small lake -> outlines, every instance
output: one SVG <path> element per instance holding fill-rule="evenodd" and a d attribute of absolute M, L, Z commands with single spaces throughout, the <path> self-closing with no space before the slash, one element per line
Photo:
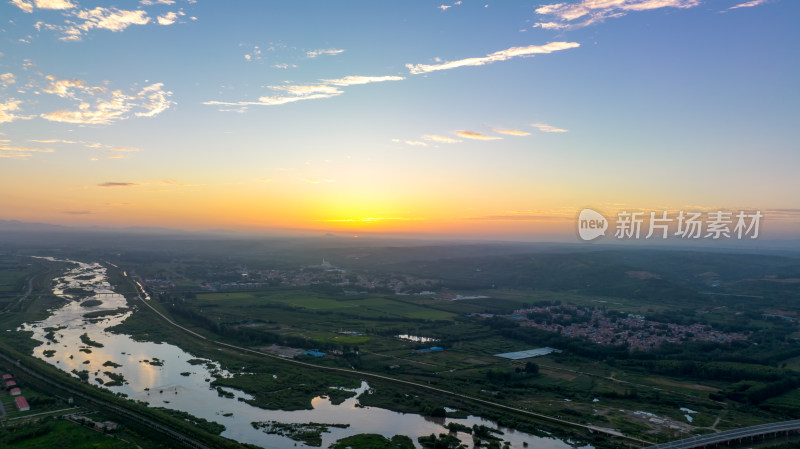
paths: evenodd
<path fill-rule="evenodd" d="M 414 414 L 403 414 L 379 408 L 358 406 L 358 395 L 334 406 L 327 398 L 317 397 L 312 400 L 313 410 L 289 411 L 264 410 L 239 401 L 251 397 L 239 390 L 223 388 L 234 397 L 222 397 L 210 385 L 214 375 L 232 376 L 215 361 L 204 359 L 199 365 L 195 356 L 174 345 L 135 341 L 130 336 L 110 333 L 104 330 L 123 322 L 131 313 L 123 296 L 115 293 L 106 279 L 105 269 L 101 264 L 65 261 L 75 263 L 74 267 L 55 280 L 54 294 L 69 300 L 64 306 L 53 310 L 48 318 L 42 321 L 24 324 L 20 329 L 34 332 L 33 338 L 41 343 L 34 351 L 34 355 L 66 372 L 88 371 L 90 383 L 154 406 L 179 410 L 227 426 L 222 436 L 267 448 L 283 448 L 296 445 L 294 441 L 282 436 L 266 434 L 250 425 L 256 421 L 275 421 L 285 423 L 316 423 L 349 424 L 349 428 L 330 428 L 330 433 L 322 433 L 322 447 L 326 448 L 338 439 L 361 433 L 375 433 L 390 437 L 397 434 L 410 436 L 415 442 L 418 436 L 449 432 L 444 426 L 449 421 L 471 426 L 477 424 L 498 429 L 494 422 L 472 416 L 466 419 L 429 418 Z M 514 447 L 522 448 L 525 441 L 530 447 L 546 449 L 565 449 L 577 446 L 554 438 L 544 438 L 505 428 L 499 428 L 505 433 L 500 437 Z M 84 314 L 101 311 L 116 312 L 97 318 L 87 318 Z M 107 386 L 117 375 L 123 375 L 126 384 Z M 370 394 L 370 386 L 363 380 L 357 394 Z M 471 436 L 459 433 L 465 444 L 472 447 Z M 86 300 L 92 300 L 91 306 L 81 306 Z M 306 446 L 298 441 L 297 447 Z M 280 371 L 271 375 L 280 376 Z"/>

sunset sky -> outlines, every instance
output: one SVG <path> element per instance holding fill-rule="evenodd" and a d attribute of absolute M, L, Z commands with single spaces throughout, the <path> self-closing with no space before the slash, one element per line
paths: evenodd
<path fill-rule="evenodd" d="M 793 0 L 724 0 L 406 1 L 271 1 L 151 0 L 115 2 L 72 0 L 1 0 L 0 21 L 0 219 L 82 226 L 153 226 L 194 230 L 217 229 L 351 234 L 376 232 L 525 239 L 575 238 L 575 220 L 580 209 L 591 208 L 611 214 L 621 210 L 760 210 L 764 215 L 764 237 L 800 237 L 800 87 L 800 2 Z"/>

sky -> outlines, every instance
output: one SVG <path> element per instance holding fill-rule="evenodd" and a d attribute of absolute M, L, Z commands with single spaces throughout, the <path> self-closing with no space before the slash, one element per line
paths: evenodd
<path fill-rule="evenodd" d="M 760 238 L 800 238 L 800 141 L 797 136 L 800 98 L 800 2 L 789 0 L 708 0 L 368 1 L 268 1 L 152 0 L 109 2 L 74 0 L 0 0 L 0 219 L 78 226 L 153 227 L 349 235 L 384 234 L 576 241 L 578 212 L 589 207 L 614 221 L 621 211 L 677 215 L 682 211 L 763 213 Z"/>

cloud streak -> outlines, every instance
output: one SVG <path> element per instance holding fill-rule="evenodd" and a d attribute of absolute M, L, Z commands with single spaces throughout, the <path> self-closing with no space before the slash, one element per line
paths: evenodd
<path fill-rule="evenodd" d="M 342 53 L 346 50 L 340 49 L 321 49 L 317 50 L 306 51 L 306 57 L 311 59 L 316 58 L 320 56 L 327 55 L 337 55 Z"/>
<path fill-rule="evenodd" d="M 341 87 L 391 81 L 398 81 L 406 78 L 400 76 L 348 76 L 337 79 L 321 79 L 317 84 L 299 84 L 280 86 L 267 86 L 271 90 L 282 93 L 279 95 L 258 97 L 258 101 L 241 101 L 237 102 L 217 101 L 207 101 L 202 104 L 230 107 L 263 106 L 274 106 L 308 100 L 331 98 L 338 96 L 344 93 Z"/>
<path fill-rule="evenodd" d="M 527 136 L 531 134 L 531 133 L 525 131 L 509 129 L 495 128 L 493 128 L 492 131 L 500 134 L 516 136 Z"/>
<path fill-rule="evenodd" d="M 534 45 L 523 47 L 513 47 L 492 53 L 482 57 L 475 57 L 445 62 L 437 64 L 405 64 L 411 74 L 420 74 L 469 66 L 480 66 L 519 57 L 529 57 L 538 54 L 547 54 L 563 50 L 580 47 L 580 44 L 576 42 L 553 42 L 543 45 Z"/>
<path fill-rule="evenodd" d="M 422 138 L 427 141 L 438 143 L 444 143 L 451 144 L 463 142 L 460 140 L 445 136 L 433 135 L 424 135 Z"/>
<path fill-rule="evenodd" d="M 404 80 L 406 77 L 398 76 L 347 76 L 339 79 L 326 79 L 320 80 L 326 84 L 338 86 L 343 86 L 360 85 L 379 82 Z"/>
<path fill-rule="evenodd" d="M 727 9 L 728 10 L 732 10 L 742 8 L 746 8 L 753 7 L 764 4 L 768 0 L 751 0 L 753 1 L 749 1 L 742 3 L 738 4 Z"/>
<path fill-rule="evenodd" d="M 267 95 L 260 97 L 255 101 L 229 101 L 211 100 L 203 102 L 203 105 L 220 106 L 220 111 L 233 112 L 244 112 L 248 106 L 276 106 L 308 100 L 332 98 L 345 93 L 340 88 L 344 87 L 390 81 L 397 81 L 406 80 L 404 76 L 393 75 L 383 76 L 364 76 L 356 75 L 333 79 L 318 79 L 319 83 L 307 84 L 292 84 L 284 86 L 268 86 L 269 90 L 281 93 L 277 95 Z M 580 43 L 572 42 L 552 42 L 542 45 L 534 45 L 523 47 L 513 47 L 492 53 L 483 57 L 470 58 L 434 64 L 406 64 L 410 74 L 414 75 L 468 66 L 479 66 L 520 57 L 529 57 L 539 54 L 546 54 L 567 49 L 580 47 Z M 334 55 L 345 51 L 336 49 L 307 51 L 306 55 L 310 58 L 314 58 L 324 54 Z M 255 57 L 247 54 L 244 59 L 251 60 Z"/>
<path fill-rule="evenodd" d="M 485 141 L 492 140 L 499 140 L 503 138 L 496 136 L 491 136 L 483 134 L 478 132 L 462 130 L 463 131 L 457 131 L 455 134 L 463 138 L 474 140 L 481 140 Z"/>
<path fill-rule="evenodd" d="M 539 131 L 551 133 L 563 133 L 568 131 L 568 130 L 560 128 L 554 127 L 550 125 L 542 123 L 533 123 L 535 124 L 531 124 L 531 126 L 537 128 Z"/>
<path fill-rule="evenodd" d="M 142 185 L 143 184 L 128 182 L 104 182 L 106 183 L 97 184 L 98 187 L 107 188 L 133 187 L 137 187 Z"/>
<path fill-rule="evenodd" d="M 11 159 L 28 159 L 35 153 L 52 153 L 55 151 L 49 148 L 41 149 L 43 148 L 23 147 L 10 145 L 4 142 L 0 142 L 0 158 Z"/>
<path fill-rule="evenodd" d="M 345 93 L 340 88 L 344 87 L 390 81 L 397 81 L 406 80 L 404 76 L 393 75 L 383 76 L 364 76 L 356 75 L 333 79 L 320 79 L 318 83 L 308 84 L 292 84 L 284 86 L 268 86 L 269 89 L 280 93 L 279 95 L 267 95 L 260 97 L 255 101 L 228 101 L 212 100 L 203 102 L 204 105 L 221 106 L 220 111 L 228 111 L 243 112 L 249 106 L 276 106 L 308 100 L 332 98 Z M 406 64 L 410 74 L 414 75 L 468 66 L 479 66 L 520 57 L 529 57 L 539 54 L 546 54 L 581 46 L 575 42 L 552 42 L 542 45 L 534 45 L 523 47 L 513 47 L 492 53 L 483 57 L 470 58 L 435 64 Z M 307 52 L 307 57 L 312 58 L 325 54 L 339 54 L 345 50 L 330 49 L 326 50 L 315 50 Z M 245 55 L 246 60 L 253 60 L 253 55 Z"/>
<path fill-rule="evenodd" d="M 576 3 L 558 3 L 543 5 L 535 10 L 537 14 L 549 17 L 551 21 L 537 23 L 533 26 L 545 29 L 566 30 L 584 27 L 612 18 L 621 17 L 632 11 L 643 11 L 664 8 L 690 8 L 698 5 L 701 0 L 583 0 Z"/>

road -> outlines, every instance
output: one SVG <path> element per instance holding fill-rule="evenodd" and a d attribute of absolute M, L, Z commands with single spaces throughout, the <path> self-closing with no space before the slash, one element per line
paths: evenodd
<path fill-rule="evenodd" d="M 466 400 L 536 418 L 545 421 L 592 432 L 625 439 L 643 445 L 649 445 L 653 443 L 626 435 L 611 429 L 582 424 L 547 415 L 461 394 L 419 383 L 352 369 L 329 367 L 317 365 L 275 355 L 210 339 L 176 323 L 155 308 L 137 291 L 138 299 L 148 308 L 172 326 L 186 333 L 213 345 L 225 347 L 239 351 L 282 361 L 314 369 L 337 372 L 382 380 L 411 387 L 424 389 L 443 394 L 450 397 Z"/>
<path fill-rule="evenodd" d="M 713 434 L 698 436 L 686 439 L 660 444 L 646 449 L 689 449 L 700 448 L 717 445 L 724 443 L 774 434 L 794 432 L 800 432 L 800 420 L 794 420 L 775 423 L 765 424 L 725 431 Z"/>
<path fill-rule="evenodd" d="M 80 407 L 73 407 L 64 409 L 48 411 L 29 415 L 20 416 L 13 418 L 11 418 L 7 421 L 12 421 L 26 419 L 36 417 L 50 415 L 70 411 L 75 411 L 80 410 Z"/>
<path fill-rule="evenodd" d="M 33 283 L 37 275 L 33 275 L 29 280 L 27 290 L 18 300 L 8 305 L 2 313 L 6 313 L 11 310 L 17 305 L 24 301 L 29 297 L 32 292 L 33 288 Z"/>

